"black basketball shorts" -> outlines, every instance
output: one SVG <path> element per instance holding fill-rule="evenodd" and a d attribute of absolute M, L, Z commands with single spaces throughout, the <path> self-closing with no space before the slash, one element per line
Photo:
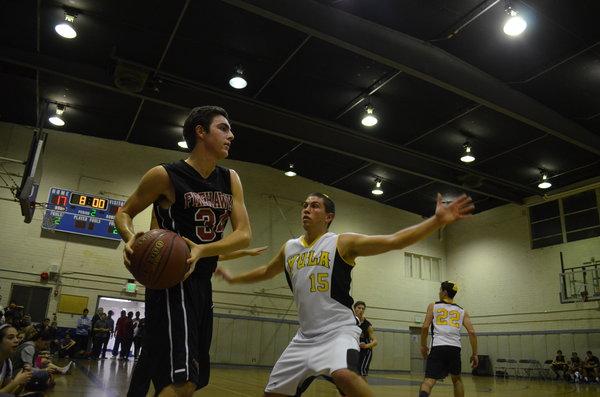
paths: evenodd
<path fill-rule="evenodd" d="M 461 347 L 442 345 L 444 346 L 433 346 L 427 359 L 425 377 L 433 379 L 444 379 L 449 374 L 456 376 L 461 375 L 461 355 L 460 357 Z"/>
<path fill-rule="evenodd" d="M 209 352 L 212 338 L 213 316 L 212 288 L 210 279 L 193 277 L 193 276 L 173 287 L 162 290 L 146 289 L 146 326 L 143 344 L 143 349 L 148 349 L 146 357 L 153 363 L 145 366 L 149 371 L 157 393 L 165 387 L 172 384 L 190 381 L 196 384 L 197 390 L 208 384 L 210 373 L 210 359 Z"/>
<path fill-rule="evenodd" d="M 359 374 L 362 376 L 368 376 L 369 368 L 372 357 L 372 349 L 361 349 L 360 351 L 359 362 Z"/>

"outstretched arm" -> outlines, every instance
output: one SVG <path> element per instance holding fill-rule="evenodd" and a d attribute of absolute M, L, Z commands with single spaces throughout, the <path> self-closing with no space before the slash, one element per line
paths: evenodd
<path fill-rule="evenodd" d="M 437 200 L 436 212 L 434 216 L 416 225 L 401 230 L 393 234 L 387 235 L 371 236 L 359 234 L 347 233 L 340 235 L 338 242 L 338 248 L 342 256 L 352 262 L 356 257 L 377 255 L 387 252 L 404 248 L 426 237 L 433 232 L 444 226 L 466 217 L 473 211 L 474 207 L 470 197 L 463 195 L 451 203 L 447 205 L 442 202 L 442 196 L 438 193 Z"/>
<path fill-rule="evenodd" d="M 244 249 L 232 252 L 227 254 L 220 254 L 218 260 L 221 261 L 231 260 L 246 256 L 256 256 L 261 254 L 267 251 L 268 246 L 259 247 L 250 249 Z"/>
<path fill-rule="evenodd" d="M 428 355 L 429 349 L 427 345 L 428 333 L 433 320 L 433 302 L 428 307 L 425 319 L 422 327 L 421 334 L 421 348 L 420 346 L 421 353 L 424 359 L 426 359 Z"/>
<path fill-rule="evenodd" d="M 478 350 L 477 339 L 475 331 L 473 326 L 471 322 L 469 314 L 466 311 L 464 314 L 463 325 L 466 329 L 468 333 L 470 343 L 472 351 L 471 360 L 470 358 L 472 368 L 476 368 L 478 365 Z"/>
<path fill-rule="evenodd" d="M 233 276 L 226 270 L 219 266 L 214 273 L 221 276 L 230 284 L 245 283 L 253 283 L 273 278 L 284 270 L 284 248 L 282 247 L 277 255 L 267 264 L 250 271 L 237 276 Z"/>

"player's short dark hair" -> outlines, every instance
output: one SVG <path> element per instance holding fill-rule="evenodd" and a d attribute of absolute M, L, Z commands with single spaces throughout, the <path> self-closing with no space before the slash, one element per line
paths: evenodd
<path fill-rule="evenodd" d="M 364 306 L 366 309 L 366 305 L 364 301 L 356 301 L 353 306 L 355 308 L 360 305 Z"/>
<path fill-rule="evenodd" d="M 201 125 L 205 130 L 207 132 L 209 132 L 209 127 L 215 117 L 219 115 L 229 119 L 228 115 L 225 109 L 217 106 L 200 106 L 192 109 L 189 114 L 184 124 L 183 131 L 183 135 L 189 150 L 193 149 L 196 143 L 196 137 L 195 130 L 197 125 Z"/>
<path fill-rule="evenodd" d="M 557 354 L 558 353 L 562 354 L 562 351 L 561 350 L 557 350 Z"/>
<path fill-rule="evenodd" d="M 588 354 L 592 355 L 593 353 L 592 352 L 588 350 L 586 353 L 587 354 Z"/>
<path fill-rule="evenodd" d="M 308 194 L 307 197 L 312 197 L 310 196 L 321 198 L 324 204 L 325 209 L 326 213 L 330 213 L 335 214 L 335 204 L 332 199 L 328 196 L 322 193 L 318 192 L 315 192 Z M 331 225 L 332 221 L 328 223 L 327 228 Z"/>
<path fill-rule="evenodd" d="M 456 294 L 458 290 L 457 286 L 453 283 L 449 281 L 445 281 L 441 283 L 441 290 L 446 292 L 449 298 L 453 299 Z"/>

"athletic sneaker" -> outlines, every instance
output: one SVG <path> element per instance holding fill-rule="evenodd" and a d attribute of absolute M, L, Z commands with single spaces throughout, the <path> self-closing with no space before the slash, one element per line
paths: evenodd
<path fill-rule="evenodd" d="M 58 367 L 59 372 L 64 375 L 65 374 L 69 373 L 69 372 L 71 368 L 76 366 L 75 362 L 71 361 L 70 363 L 63 367 Z"/>

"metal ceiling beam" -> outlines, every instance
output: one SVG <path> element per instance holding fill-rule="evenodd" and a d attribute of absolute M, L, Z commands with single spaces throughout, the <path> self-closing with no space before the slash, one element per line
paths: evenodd
<path fill-rule="evenodd" d="M 192 86 L 188 84 L 164 84 L 159 96 L 154 97 L 138 93 L 126 92 L 115 87 L 111 78 L 105 70 L 87 65 L 83 65 L 44 55 L 27 52 L 0 45 L 0 60 L 6 62 L 112 91 L 117 93 L 176 108 L 188 110 L 197 104 L 200 97 L 203 102 L 218 104 L 226 108 L 235 116 L 232 122 L 252 129 L 324 149 L 438 182 L 464 190 L 496 198 L 506 202 L 520 203 L 524 190 L 520 190 L 505 182 L 505 186 L 487 186 L 485 190 L 463 186 L 457 177 L 463 173 L 458 172 L 456 168 L 408 149 L 378 140 L 372 137 L 335 124 L 264 104 L 240 95 L 234 95 L 223 90 L 201 85 Z M 502 185 L 502 179 L 497 182 Z"/>
<path fill-rule="evenodd" d="M 479 4 L 470 11 L 464 16 L 462 17 L 443 33 L 439 35 L 435 39 L 429 41 L 434 42 L 450 39 L 456 36 L 458 33 L 476 20 L 498 3 L 501 0 L 486 0 Z"/>
<path fill-rule="evenodd" d="M 302 144 L 301 142 L 297 144 L 287 152 L 282 155 L 277 159 L 270 164 L 273 167 L 275 167 L 280 161 L 284 159 L 297 149 L 302 146 L 303 142 Z"/>
<path fill-rule="evenodd" d="M 395 68 L 415 77 L 460 95 L 595 154 L 600 155 L 600 137 L 554 111 L 458 58 L 432 45 L 391 29 L 363 19 L 340 10 L 313 1 L 277 0 L 220 0 L 226 3 L 313 36 L 317 38 L 385 65 Z"/>
<path fill-rule="evenodd" d="M 368 162 L 367 162 L 358 167 L 346 174 L 327 184 L 331 185 L 329 186 L 334 186 L 340 182 L 352 176 L 366 168 L 367 168 L 373 165 L 372 163 Z"/>
<path fill-rule="evenodd" d="M 496 158 L 503 156 L 512 152 L 518 149 L 536 142 L 543 139 L 547 137 L 547 135 L 542 135 L 540 136 L 532 139 L 522 143 L 514 146 L 494 155 L 491 156 L 478 161 L 478 164 L 483 164 Z"/>
<path fill-rule="evenodd" d="M 435 181 L 432 181 L 425 183 L 400 193 L 388 198 L 384 200 L 384 203 L 386 203 L 394 200 L 403 196 L 419 190 L 423 188 L 431 185 L 435 183 Z"/>
<path fill-rule="evenodd" d="M 333 119 L 337 120 L 345 114 L 357 106 L 366 99 L 382 88 L 386 85 L 396 77 L 403 72 L 397 70 L 392 72 L 388 73 L 382 77 L 363 92 L 356 97 L 337 114 Z"/>
<path fill-rule="evenodd" d="M 156 66 L 152 77 L 155 78 L 160 69 L 175 36 L 181 22 L 186 12 L 188 7 L 191 0 L 187 0 L 184 4 L 177 20 L 172 30 L 167 43 Z M 145 99 L 141 99 L 138 107 L 124 141 L 129 141 L 134 128 L 140 114 L 143 106 L 145 102 Z"/>
<path fill-rule="evenodd" d="M 573 59 L 582 54 L 591 50 L 596 46 L 600 45 L 600 41 L 598 41 L 580 50 L 569 56 L 558 61 L 551 65 L 546 67 L 542 70 L 535 74 L 523 80 L 517 81 L 507 82 L 507 84 L 516 85 L 521 84 L 525 84 L 535 80 L 540 77 L 553 70 L 563 64 Z"/>
<path fill-rule="evenodd" d="M 456 115 L 436 126 L 425 131 L 405 142 L 404 145 L 407 146 L 412 144 L 422 139 L 443 127 L 444 127 L 453 122 L 467 115 L 480 108 L 482 105 L 478 104 L 473 106 L 457 115 Z"/>
<path fill-rule="evenodd" d="M 270 83 L 283 69 L 294 57 L 304 46 L 312 36 L 308 35 L 305 38 L 284 61 L 278 68 L 266 81 L 260 88 L 253 96 L 253 98 L 257 98 L 262 92 Z"/>

